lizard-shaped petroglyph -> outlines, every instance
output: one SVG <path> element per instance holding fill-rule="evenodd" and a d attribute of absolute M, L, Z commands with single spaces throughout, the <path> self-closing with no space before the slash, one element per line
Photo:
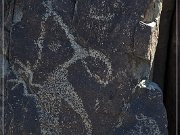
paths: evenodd
<path fill-rule="evenodd" d="M 112 78 L 112 69 L 111 64 L 108 58 L 102 53 L 93 49 L 87 49 L 83 48 L 75 41 L 75 37 L 71 34 L 69 28 L 63 21 L 62 17 L 56 13 L 53 9 L 52 5 L 52 1 L 48 0 L 42 3 L 45 8 L 46 8 L 46 12 L 42 18 L 40 35 L 35 43 L 39 50 L 38 54 L 38 58 L 35 64 L 31 68 L 27 67 L 18 60 L 14 62 L 19 65 L 22 69 L 22 70 L 28 74 L 29 82 L 28 80 L 29 85 L 34 87 L 38 87 L 39 91 L 35 93 L 37 96 L 37 107 L 39 110 L 39 118 L 41 130 L 41 135 L 48 135 L 53 134 L 57 135 L 61 134 L 61 129 L 59 126 L 59 118 L 58 113 L 61 108 L 61 103 L 60 103 L 62 99 L 67 102 L 70 107 L 80 116 L 85 127 L 87 135 L 92 135 L 92 124 L 86 111 L 84 108 L 83 102 L 75 91 L 74 88 L 68 79 L 68 69 L 71 65 L 76 63 L 79 59 L 82 62 L 88 74 L 93 78 L 100 84 L 106 86 Z M 74 53 L 71 59 L 58 66 L 48 77 L 48 79 L 42 85 L 33 83 L 33 73 L 30 68 L 36 69 L 39 65 L 42 58 L 43 43 L 46 33 L 45 25 L 47 20 L 50 17 L 52 17 L 54 21 L 58 24 L 65 33 L 70 43 L 72 48 L 74 49 Z M 91 72 L 85 60 L 86 57 L 91 57 L 95 59 L 99 59 L 101 61 L 107 66 L 107 73 L 104 79 L 100 77 L 100 76 L 96 74 Z"/>

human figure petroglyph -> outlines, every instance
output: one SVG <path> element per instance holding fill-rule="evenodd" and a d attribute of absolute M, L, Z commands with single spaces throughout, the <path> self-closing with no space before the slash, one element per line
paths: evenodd
<path fill-rule="evenodd" d="M 99 84 L 106 86 L 112 78 L 112 69 L 111 64 L 108 58 L 102 53 L 93 49 L 87 49 L 83 48 L 75 41 L 75 37 L 71 34 L 68 26 L 64 23 L 62 19 L 53 9 L 52 5 L 52 1 L 47 1 L 42 4 L 46 8 L 46 12 L 42 18 L 41 27 L 41 32 L 39 37 L 35 43 L 39 50 L 38 54 L 38 58 L 36 62 L 33 66 L 29 67 L 26 66 L 18 60 L 14 62 L 19 65 L 23 69 L 20 69 L 28 74 L 28 81 L 29 85 L 34 87 L 38 87 L 39 91 L 35 93 L 37 98 L 37 107 L 39 110 L 39 118 L 41 130 L 41 134 L 45 135 L 49 135 L 54 133 L 56 135 L 61 134 L 61 128 L 59 128 L 59 121 L 58 123 L 59 118 L 58 113 L 60 110 L 61 99 L 62 100 L 66 101 L 71 108 L 80 116 L 85 127 L 87 135 L 91 135 L 93 130 L 91 121 L 89 118 L 88 114 L 84 108 L 83 102 L 76 92 L 74 88 L 68 79 L 68 68 L 74 64 L 79 60 L 82 62 L 86 70 L 90 77 L 94 78 Z M 58 66 L 52 73 L 48 75 L 48 79 L 42 85 L 33 83 L 33 72 L 30 70 L 38 68 L 42 57 L 41 52 L 42 54 L 43 48 L 43 43 L 46 33 L 45 25 L 47 20 L 51 16 L 55 22 L 56 21 L 61 28 L 65 33 L 74 51 L 74 53 L 71 59 Z M 104 63 L 107 67 L 107 73 L 105 78 L 101 78 L 100 76 L 96 74 L 91 72 L 91 71 L 88 67 L 87 63 L 84 59 L 88 57 L 91 57 L 95 59 L 98 59 Z"/>

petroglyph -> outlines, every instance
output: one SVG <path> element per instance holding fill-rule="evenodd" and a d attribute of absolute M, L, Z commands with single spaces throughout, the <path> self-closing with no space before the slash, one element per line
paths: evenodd
<path fill-rule="evenodd" d="M 27 66 L 23 64 L 20 60 L 16 59 L 15 60 L 15 64 L 18 64 L 20 67 L 18 71 L 20 74 L 23 74 L 23 72 L 28 79 L 28 83 L 32 86 L 40 88 L 43 87 L 39 84 L 34 84 L 33 81 L 33 72 L 31 71 L 31 67 L 29 62 L 27 60 Z"/>
<path fill-rule="evenodd" d="M 122 102 L 123 100 L 123 105 L 121 115 L 119 117 L 116 125 L 115 128 L 118 128 L 122 126 L 124 119 L 126 113 L 130 107 L 130 103 L 127 103 L 127 102 L 123 97 Z"/>
<path fill-rule="evenodd" d="M 55 42 L 53 41 L 52 43 L 48 45 L 48 47 L 51 51 L 55 52 L 59 51 L 58 50 L 61 46 L 61 44 L 57 42 Z"/>
<path fill-rule="evenodd" d="M 15 64 L 17 64 L 21 67 L 18 72 L 21 74 L 25 74 L 29 85 L 38 88 L 38 92 L 32 93 L 36 95 L 37 108 L 39 113 L 39 118 L 41 130 L 42 135 L 48 135 L 52 134 L 57 135 L 61 134 L 61 129 L 58 119 L 59 121 L 58 115 L 61 108 L 61 100 L 66 101 L 71 108 L 81 117 L 83 123 L 86 130 L 86 135 L 92 135 L 92 124 L 87 112 L 84 107 L 83 102 L 76 92 L 74 88 L 68 79 L 68 68 L 79 60 L 82 62 L 86 70 L 90 77 L 94 78 L 100 85 L 106 86 L 112 79 L 112 69 L 111 64 L 108 58 L 102 53 L 96 50 L 92 49 L 87 49 L 83 48 L 75 41 L 75 37 L 71 34 L 68 26 L 64 23 L 62 19 L 53 9 L 52 5 L 52 1 L 49 0 L 41 4 L 46 8 L 46 13 L 43 15 L 40 28 L 41 30 L 39 38 L 34 42 L 38 49 L 38 59 L 34 65 L 29 64 L 25 65 L 19 60 L 15 59 Z M 43 44 L 45 38 L 46 32 L 46 22 L 50 16 L 61 28 L 65 32 L 66 36 L 71 44 L 71 46 L 74 50 L 74 53 L 71 59 L 70 59 L 63 64 L 56 67 L 54 71 L 48 75 L 47 79 L 42 85 L 33 83 L 33 70 L 38 68 L 42 59 L 42 54 L 44 45 Z M 91 72 L 91 71 L 88 67 L 87 63 L 85 58 L 90 57 L 97 59 L 101 61 L 106 65 L 107 69 L 107 73 L 105 78 L 101 78 L 100 76 L 96 74 Z M 51 51 L 55 52 L 58 50 L 59 44 L 53 41 L 51 45 L 49 45 Z"/>
<path fill-rule="evenodd" d="M 109 9 L 106 7 L 105 2 L 106 1 L 101 1 L 99 7 L 103 7 L 101 8 L 96 8 L 92 6 L 91 6 L 89 14 L 89 17 L 96 20 L 103 21 L 109 21 L 116 15 L 113 13 L 109 13 L 111 12 L 107 13 L 103 13 L 106 12 L 108 12 Z"/>
<path fill-rule="evenodd" d="M 90 13 L 90 18 L 96 19 L 97 20 L 108 21 L 112 19 L 115 15 L 116 14 L 110 14 L 110 12 L 107 16 L 99 15 L 99 16 L 94 14 L 93 16 L 93 13 Z"/>
<path fill-rule="evenodd" d="M 96 113 L 97 111 L 100 107 L 99 103 L 100 104 L 98 97 L 96 100 L 96 101 L 94 108 Z"/>
<path fill-rule="evenodd" d="M 40 29 L 41 29 L 40 35 L 38 39 L 36 40 L 38 41 L 34 41 L 35 45 L 37 45 L 38 49 L 39 49 L 38 54 L 38 60 L 37 58 L 35 65 L 34 63 L 34 68 L 35 70 L 38 66 L 40 59 L 41 61 L 42 56 L 41 53 L 42 55 L 43 44 L 46 32 L 45 29 L 45 24 L 50 14 L 51 13 L 46 12 L 42 18 L 43 21 L 41 21 Z"/>
<path fill-rule="evenodd" d="M 161 132 L 155 120 L 154 120 L 150 117 L 145 116 L 142 114 L 138 114 L 140 115 L 136 115 L 136 118 L 138 122 L 137 123 L 135 126 L 135 129 L 133 129 L 130 131 L 129 131 L 128 135 L 146 135 L 144 134 L 149 135 L 161 135 Z"/>

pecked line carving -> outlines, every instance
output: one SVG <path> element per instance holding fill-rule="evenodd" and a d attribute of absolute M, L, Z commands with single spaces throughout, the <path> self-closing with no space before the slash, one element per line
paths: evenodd
<path fill-rule="evenodd" d="M 100 85 L 106 86 L 112 79 L 112 66 L 110 61 L 107 56 L 97 50 L 84 48 L 76 42 L 75 38 L 70 32 L 69 28 L 63 21 L 62 17 L 56 13 L 53 9 L 52 5 L 52 1 L 48 0 L 42 3 L 46 10 L 46 13 L 43 15 L 40 28 L 41 30 L 40 34 L 38 38 L 35 42 L 38 48 L 38 58 L 35 63 L 32 67 L 24 65 L 20 60 L 15 60 L 15 64 L 17 64 L 21 67 L 19 73 L 26 73 L 28 80 L 28 85 L 38 88 L 38 92 L 35 94 L 37 106 L 41 131 L 41 135 L 47 135 L 52 134 L 57 135 L 61 134 L 62 130 L 59 126 L 59 121 L 58 114 L 60 110 L 61 106 L 61 100 L 63 100 L 68 103 L 68 104 L 81 118 L 84 126 L 86 130 L 86 135 L 92 135 L 93 130 L 91 121 L 88 114 L 85 109 L 83 103 L 82 99 L 79 97 L 74 88 L 68 79 L 68 68 L 74 64 L 79 60 L 82 62 L 86 70 L 90 77 L 95 79 Z M 33 83 L 33 74 L 32 70 L 37 69 L 42 59 L 43 45 L 46 33 L 45 25 L 49 17 L 53 18 L 53 19 L 61 28 L 65 33 L 74 51 L 73 57 L 62 64 L 56 67 L 54 71 L 48 75 L 48 79 L 42 85 Z M 107 72 L 106 77 L 102 78 L 97 74 L 91 72 L 85 59 L 85 58 L 90 57 L 97 59 L 101 61 L 105 64 L 107 68 Z"/>

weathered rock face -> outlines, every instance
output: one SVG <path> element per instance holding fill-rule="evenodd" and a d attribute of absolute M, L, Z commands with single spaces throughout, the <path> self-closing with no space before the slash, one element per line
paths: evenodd
<path fill-rule="evenodd" d="M 159 20 L 162 4 L 160 0 L 97 0 L 86 0 L 82 1 L 70 0 L 65 1 L 53 0 L 40 0 L 38 1 L 30 0 L 28 1 L 19 1 L 14 4 L 14 13 L 11 34 L 11 42 L 9 46 L 9 61 L 10 69 L 8 74 L 6 83 L 7 97 L 5 104 L 6 120 L 5 134 L 22 135 L 20 134 L 47 135 L 118 135 L 123 134 L 132 135 L 147 134 L 151 135 L 156 134 L 167 134 L 167 129 L 166 113 L 162 101 L 162 93 L 159 87 L 154 83 L 149 80 L 152 65 L 157 42 Z"/>

